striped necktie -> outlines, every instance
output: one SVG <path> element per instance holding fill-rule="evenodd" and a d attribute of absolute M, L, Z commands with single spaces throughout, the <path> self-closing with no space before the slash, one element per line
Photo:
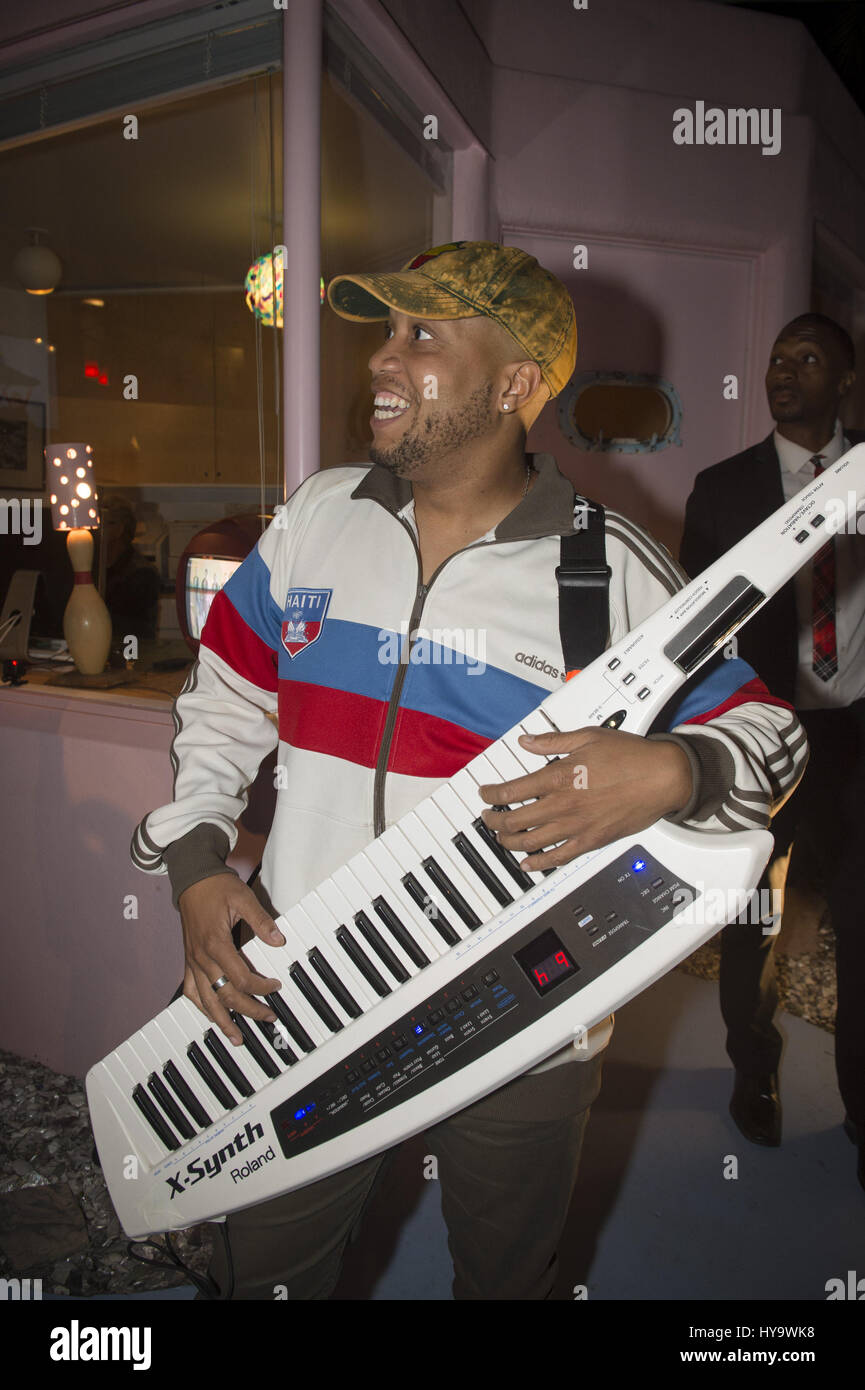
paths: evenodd
<path fill-rule="evenodd" d="M 835 546 L 833 538 L 814 557 L 812 569 L 812 669 L 821 680 L 828 681 L 838 671 L 835 614 Z M 818 454 L 811 458 L 816 478 L 823 470 L 823 456 Z"/>

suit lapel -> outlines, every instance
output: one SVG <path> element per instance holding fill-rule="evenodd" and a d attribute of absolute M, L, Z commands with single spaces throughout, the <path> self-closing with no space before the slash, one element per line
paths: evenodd
<path fill-rule="evenodd" d="M 755 510 L 762 520 L 784 504 L 784 496 L 780 465 L 772 432 L 763 441 L 754 447 L 754 459 L 755 463 L 754 476 Z"/>

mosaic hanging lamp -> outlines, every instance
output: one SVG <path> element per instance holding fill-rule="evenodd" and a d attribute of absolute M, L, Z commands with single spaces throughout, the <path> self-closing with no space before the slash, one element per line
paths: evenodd
<path fill-rule="evenodd" d="M 283 328 L 283 256 L 280 248 L 275 248 L 273 254 L 260 257 L 249 267 L 244 284 L 247 307 L 267 326 L 274 326 L 274 312 L 277 327 Z M 325 294 L 324 279 L 320 276 L 320 303 L 324 304 Z"/>

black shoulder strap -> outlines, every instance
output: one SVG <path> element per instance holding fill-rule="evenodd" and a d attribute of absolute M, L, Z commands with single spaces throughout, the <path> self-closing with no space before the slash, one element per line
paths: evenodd
<path fill-rule="evenodd" d="M 573 533 L 562 537 L 560 563 L 555 572 L 559 588 L 559 624 L 567 678 L 581 670 L 605 650 L 609 629 L 609 584 L 612 571 L 606 562 L 605 543 L 605 514 L 602 506 L 578 495 L 575 500 Z"/>

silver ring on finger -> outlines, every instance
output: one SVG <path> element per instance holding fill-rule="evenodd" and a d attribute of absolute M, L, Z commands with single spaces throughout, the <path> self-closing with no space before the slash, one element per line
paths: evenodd
<path fill-rule="evenodd" d="M 230 982 L 226 976 L 222 975 L 212 985 L 212 989 L 217 992 Z"/>

